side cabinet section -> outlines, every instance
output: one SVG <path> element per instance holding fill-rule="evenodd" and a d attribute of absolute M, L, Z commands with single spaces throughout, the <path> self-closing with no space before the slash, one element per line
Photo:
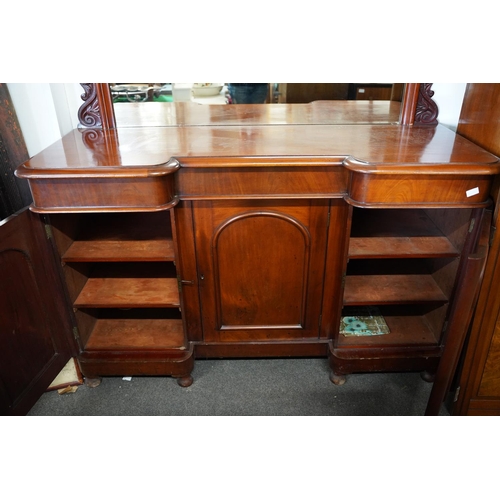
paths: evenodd
<path fill-rule="evenodd" d="M 334 336 L 329 354 L 332 382 L 342 385 L 346 374 L 367 371 L 423 371 L 424 379 L 436 379 L 433 390 L 432 404 L 427 414 L 437 413 L 456 363 L 457 356 L 470 320 L 469 314 L 476 299 L 476 290 L 481 279 L 484 258 L 474 253 L 479 240 L 483 248 L 489 223 L 483 223 L 483 209 L 373 209 L 353 208 L 343 287 L 343 304 L 339 332 Z"/>
<path fill-rule="evenodd" d="M 170 375 L 177 378 L 180 385 L 187 386 L 192 383 L 193 352 L 185 334 L 178 272 L 176 266 L 178 260 L 175 219 L 169 210 L 151 213 L 134 212 L 67 214 L 52 214 L 51 219 L 52 229 L 63 267 L 68 294 L 73 307 L 82 349 L 78 359 L 88 384 L 96 384 L 101 376 L 134 375 Z"/>

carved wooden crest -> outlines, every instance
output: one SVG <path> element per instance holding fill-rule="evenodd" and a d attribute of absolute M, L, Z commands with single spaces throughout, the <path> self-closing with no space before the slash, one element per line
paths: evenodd
<path fill-rule="evenodd" d="M 415 113 L 415 125 L 437 125 L 438 108 L 436 104 L 432 99 L 434 93 L 431 89 L 433 83 L 422 83 L 420 86 L 418 100 Z"/>
<path fill-rule="evenodd" d="M 97 128 L 102 128 L 102 123 L 99 104 L 96 87 L 94 83 L 80 83 L 85 92 L 80 96 L 84 102 L 79 109 L 78 114 L 79 122 L 82 127 Z"/>
<path fill-rule="evenodd" d="M 112 98 L 108 84 L 104 83 L 80 83 L 85 92 L 81 96 L 84 103 L 80 108 L 78 113 L 79 123 L 79 127 L 84 128 L 95 128 L 107 130 L 113 130 L 116 126 Z"/>

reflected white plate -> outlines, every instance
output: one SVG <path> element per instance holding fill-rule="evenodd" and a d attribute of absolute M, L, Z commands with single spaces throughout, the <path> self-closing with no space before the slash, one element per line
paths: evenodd
<path fill-rule="evenodd" d="M 195 97 L 201 97 L 214 96 L 220 93 L 223 87 L 223 84 L 218 84 L 202 86 L 198 86 L 197 87 L 195 83 L 192 88 L 192 95 Z"/>

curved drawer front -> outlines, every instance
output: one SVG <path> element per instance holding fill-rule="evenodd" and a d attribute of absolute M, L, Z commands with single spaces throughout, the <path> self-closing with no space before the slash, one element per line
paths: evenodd
<path fill-rule="evenodd" d="M 428 174 L 414 174 L 406 175 L 371 173 L 364 173 L 351 171 L 348 201 L 354 206 L 399 206 L 403 205 L 426 206 L 447 206 L 451 207 L 474 206 L 481 206 L 488 201 L 491 185 L 492 177 L 487 175 Z"/>
<path fill-rule="evenodd" d="M 28 180 L 33 197 L 32 211 L 39 212 L 95 212 L 118 211 L 156 211 L 168 209 L 175 205 L 178 201 L 175 191 L 175 173 L 179 168 L 179 164 L 174 158 L 167 163 L 153 166 L 87 168 L 82 166 L 64 169 L 32 167 L 24 165 L 16 169 L 16 176 Z"/>
<path fill-rule="evenodd" d="M 174 189 L 174 175 L 164 175 L 159 176 L 136 178 L 132 177 L 76 178 L 29 179 L 34 201 L 31 209 L 36 212 L 74 212 L 97 211 L 153 211 L 167 209 L 176 204 L 177 200 Z"/>

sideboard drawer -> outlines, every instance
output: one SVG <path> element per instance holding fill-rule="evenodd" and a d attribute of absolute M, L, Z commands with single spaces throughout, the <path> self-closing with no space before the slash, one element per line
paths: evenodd
<path fill-rule="evenodd" d="M 173 175 L 165 175 L 137 178 L 118 177 L 96 178 L 78 178 L 30 179 L 30 185 L 34 201 L 32 210 L 36 212 L 72 212 L 125 210 L 130 211 L 147 211 L 164 210 L 176 204 L 177 200 L 174 191 Z"/>
<path fill-rule="evenodd" d="M 257 197 L 270 199 L 283 197 L 302 198 L 321 198 L 344 197 L 347 191 L 348 172 L 341 166 L 318 166 L 303 168 L 281 166 L 277 167 L 226 167 L 196 168 L 184 167 L 179 170 L 176 176 L 176 191 L 181 199 L 251 198 Z"/>
<path fill-rule="evenodd" d="M 388 207 L 393 206 L 409 205 L 434 206 L 451 206 L 456 207 L 479 206 L 488 201 L 491 184 L 491 176 L 483 175 L 437 175 L 433 174 L 413 175 L 380 174 L 356 172 L 351 172 L 349 195 L 349 202 L 355 206 L 373 206 L 379 205 Z"/>

